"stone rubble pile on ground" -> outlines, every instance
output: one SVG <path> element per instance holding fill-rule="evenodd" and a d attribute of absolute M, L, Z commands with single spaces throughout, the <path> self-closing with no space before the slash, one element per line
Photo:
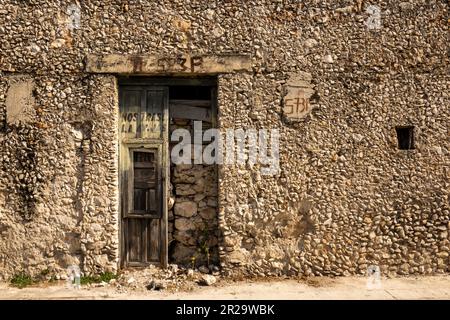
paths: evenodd
<path fill-rule="evenodd" d="M 130 290 L 188 290 L 199 285 L 212 285 L 217 282 L 217 279 L 220 278 L 220 274 L 216 271 L 211 274 L 206 274 L 199 271 L 172 264 L 167 269 L 163 269 L 153 266 L 142 269 L 130 270 L 125 270 L 121 273 L 116 281 L 111 284 L 119 291 Z"/>

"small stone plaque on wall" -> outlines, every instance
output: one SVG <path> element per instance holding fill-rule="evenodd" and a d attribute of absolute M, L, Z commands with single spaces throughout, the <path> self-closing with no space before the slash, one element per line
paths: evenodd
<path fill-rule="evenodd" d="M 295 122 L 303 119 L 311 112 L 312 106 L 310 102 L 310 98 L 314 93 L 313 85 L 311 83 L 311 74 L 304 72 L 290 74 L 285 86 L 285 95 L 283 99 L 283 113 L 286 120 Z"/>
<path fill-rule="evenodd" d="M 10 125 L 15 125 L 21 122 L 26 123 L 31 121 L 35 115 L 34 105 L 35 107 L 35 100 L 32 93 L 35 86 L 34 80 L 31 77 L 23 75 L 14 75 L 9 78 L 9 88 L 6 95 L 6 111 L 7 123 Z"/>

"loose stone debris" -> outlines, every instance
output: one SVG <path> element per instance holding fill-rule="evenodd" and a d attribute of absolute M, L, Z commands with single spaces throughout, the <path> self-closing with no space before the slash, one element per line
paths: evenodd
<path fill-rule="evenodd" d="M 198 270 L 181 267 L 171 264 L 168 269 L 163 269 L 153 266 L 144 269 L 128 270 L 123 270 L 117 279 L 112 279 L 109 283 L 99 284 L 92 284 L 83 286 L 82 288 L 89 289 L 90 287 L 107 286 L 114 288 L 119 292 L 124 292 L 131 291 L 136 292 L 148 290 L 175 292 L 180 291 L 189 291 L 194 289 L 199 286 L 209 286 L 218 282 L 219 275 L 205 274 Z"/>
<path fill-rule="evenodd" d="M 203 275 L 200 280 L 199 283 L 199 284 L 208 286 L 213 285 L 217 281 L 215 277 L 211 275 Z"/>

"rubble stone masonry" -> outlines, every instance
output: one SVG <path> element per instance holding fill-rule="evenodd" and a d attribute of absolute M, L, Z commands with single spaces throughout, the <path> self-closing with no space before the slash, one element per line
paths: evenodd
<path fill-rule="evenodd" d="M 217 196 L 205 194 L 211 181 L 195 181 L 197 167 L 172 167 L 175 184 L 172 191 L 178 198 L 171 212 L 176 219 L 169 227 L 170 236 L 189 247 L 191 239 L 185 237 L 193 220 L 215 221 L 210 208 L 217 208 L 217 224 L 213 239 L 223 275 L 343 275 L 364 274 L 369 265 L 379 265 L 383 274 L 432 274 L 449 272 L 450 226 L 450 127 L 448 47 L 448 2 L 443 0 L 411 1 L 228 0 L 224 1 L 182 0 L 139 1 L 135 0 L 79 0 L 80 17 L 67 15 L 67 8 L 78 1 L 54 0 L 0 0 L 0 279 L 6 279 L 21 270 L 31 274 L 43 273 L 64 274 L 68 265 L 79 264 L 86 273 L 115 271 L 119 268 L 118 109 L 118 76 L 140 70 L 152 77 L 153 64 L 137 70 L 124 65 L 118 75 L 113 68 L 100 72 L 98 63 L 86 69 L 90 56 L 156 56 L 171 59 L 182 56 L 209 56 L 211 65 L 182 72 L 194 76 L 209 73 L 218 76 L 218 125 L 219 129 L 278 129 L 280 133 L 280 171 L 275 175 L 261 175 L 259 166 L 219 165 L 217 169 Z M 414 126 L 414 150 L 398 149 L 396 127 Z M 371 13 L 365 9 L 371 4 L 380 9 L 380 24 L 370 27 Z M 236 60 L 227 67 L 220 55 L 249 56 L 250 64 Z M 158 74 L 178 76 L 178 72 L 163 71 Z M 190 191 L 202 188 L 203 198 Z"/>

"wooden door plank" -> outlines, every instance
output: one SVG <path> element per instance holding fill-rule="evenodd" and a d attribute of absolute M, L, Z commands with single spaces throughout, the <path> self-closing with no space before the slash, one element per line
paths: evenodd
<path fill-rule="evenodd" d="M 147 264 L 148 260 L 147 255 L 149 238 L 148 237 L 148 230 L 149 230 L 148 226 L 150 219 L 142 219 L 141 221 L 140 219 L 141 233 L 141 244 L 140 261 Z"/>
<path fill-rule="evenodd" d="M 168 234 L 167 230 L 168 218 L 167 202 L 168 204 L 169 173 L 170 164 L 169 151 L 169 92 L 167 87 L 165 90 L 164 110 L 163 108 L 164 115 L 163 128 L 163 140 L 161 156 L 161 160 L 159 168 L 160 173 L 162 193 L 161 206 L 162 214 L 159 222 L 159 233 L 160 241 L 159 260 L 165 269 L 168 265 Z"/>
<path fill-rule="evenodd" d="M 160 219 L 148 219 L 150 220 L 149 227 L 149 237 L 150 241 L 148 249 L 148 254 L 149 262 L 159 262 L 160 260 L 161 241 L 160 236 Z"/>
<path fill-rule="evenodd" d="M 210 108 L 211 106 L 211 101 L 209 100 L 192 100 L 174 99 L 170 99 L 169 102 L 170 106 L 175 105 L 182 107 L 184 106 L 189 107 L 199 107 Z"/>
<path fill-rule="evenodd" d="M 129 231 L 127 235 L 128 240 L 129 260 L 131 262 L 139 262 L 140 242 L 140 231 L 139 229 L 140 225 L 137 219 L 127 219 L 128 223 L 128 229 Z"/>

